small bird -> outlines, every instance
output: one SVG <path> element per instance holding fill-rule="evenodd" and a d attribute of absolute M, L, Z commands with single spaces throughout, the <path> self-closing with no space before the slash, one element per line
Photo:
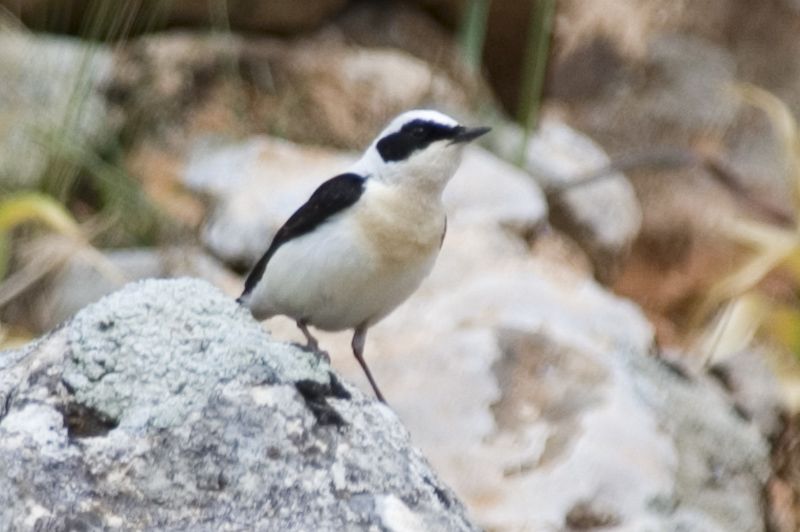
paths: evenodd
<path fill-rule="evenodd" d="M 367 329 L 390 313 L 413 293 L 432 269 L 446 232 L 446 216 L 441 199 L 444 188 L 459 166 L 464 145 L 490 131 L 487 127 L 466 128 L 449 116 L 433 110 L 412 110 L 397 116 L 377 137 L 362 156 L 347 172 L 325 181 L 276 233 L 266 251 L 249 274 L 239 301 L 260 321 L 280 314 L 293 318 L 307 341 L 307 348 L 326 356 L 309 330 L 309 326 L 328 331 L 354 330 L 351 348 L 379 400 L 385 401 L 363 357 Z"/>

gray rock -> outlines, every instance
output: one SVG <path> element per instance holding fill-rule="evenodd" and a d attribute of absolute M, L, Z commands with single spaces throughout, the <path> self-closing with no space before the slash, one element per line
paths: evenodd
<path fill-rule="evenodd" d="M 700 375 L 685 375 L 660 360 L 652 345 L 652 328 L 635 306 L 606 292 L 593 281 L 569 271 L 561 264 L 528 257 L 494 235 L 453 224 L 436 270 L 417 296 L 372 331 L 373 374 L 393 376 L 383 387 L 426 455 L 472 510 L 482 527 L 499 530 L 544 530 L 591 524 L 612 531 L 763 530 L 762 491 L 770 472 L 769 445 L 756 424 L 741 417 L 727 393 L 713 379 Z"/>
<path fill-rule="evenodd" d="M 111 71 L 111 53 L 104 47 L 87 45 L 76 39 L 41 37 L 0 29 L 0 71 L 4 80 L 0 84 L 0 183 L 15 187 L 34 187 L 46 169 L 51 157 L 65 159 L 64 154 L 74 154 L 106 140 L 119 124 L 110 114 L 101 91 L 103 84 L 108 81 Z"/>
<path fill-rule="evenodd" d="M 461 225 L 472 225 L 485 224 L 510 229 L 521 235 L 530 235 L 543 225 L 547 218 L 548 208 L 544 195 L 539 187 L 529 174 L 505 161 L 485 149 L 475 146 L 470 146 L 465 150 L 462 164 L 444 192 L 443 201 L 447 209 L 449 223 Z"/>
<path fill-rule="evenodd" d="M 337 380 L 326 364 L 291 345 L 276 343 L 236 303 L 202 281 L 185 279 L 168 281 L 146 281 L 130 285 L 82 311 L 66 325 L 20 351 L 0 352 L 0 528 L 4 530 L 144 529 L 203 530 L 474 530 L 460 502 L 436 477 L 420 453 L 410 446 L 407 432 L 390 409 Z"/>
<path fill-rule="evenodd" d="M 402 50 L 446 73 L 454 79 L 460 90 L 465 92 L 478 105 L 472 108 L 482 113 L 493 107 L 496 99 L 484 75 L 488 73 L 480 69 L 474 69 L 464 61 L 463 49 L 451 29 L 441 24 L 441 17 L 433 17 L 411 2 L 352 2 L 335 23 L 337 30 L 342 32 L 348 42 L 367 48 Z"/>
<path fill-rule="evenodd" d="M 631 103 L 630 116 L 648 116 L 648 122 L 664 127 L 671 127 L 682 132 L 721 128 L 731 123 L 737 113 L 737 106 L 734 99 L 722 97 L 721 92 L 736 81 L 736 61 L 726 49 L 704 39 L 687 35 L 663 35 L 654 38 L 649 47 L 647 65 L 658 79 L 649 80 Z M 712 106 L 707 105 L 709 98 L 714 98 L 718 103 Z M 691 57 L 693 61 L 687 61 L 686 57 Z"/>
<path fill-rule="evenodd" d="M 629 359 L 636 393 L 643 402 L 653 407 L 656 423 L 670 436 L 677 458 L 674 471 L 675 484 L 672 492 L 655 497 L 649 502 L 652 513 L 662 517 L 670 530 L 720 531 L 737 530 L 755 532 L 765 530 L 762 500 L 764 487 L 771 474 L 769 444 L 757 425 L 742 416 L 723 391 L 710 377 L 702 375 L 684 375 L 656 359 L 635 356 Z"/>
<path fill-rule="evenodd" d="M 753 347 L 738 352 L 732 353 L 712 365 L 711 372 L 731 396 L 741 414 L 753 420 L 757 425 L 762 433 L 770 438 L 776 437 L 785 425 L 782 417 L 786 403 L 781 393 L 782 387 L 780 380 L 770 365 L 771 354 L 765 349 Z"/>
<path fill-rule="evenodd" d="M 598 278 L 605 281 L 612 279 L 640 231 L 642 220 L 642 212 L 634 190 L 625 175 L 616 172 L 589 184 L 568 187 L 586 174 L 603 168 L 611 162 L 603 149 L 589 138 L 563 123 L 553 120 L 544 120 L 527 145 L 524 166 L 536 179 L 544 190 L 548 192 L 551 222 L 577 242 L 591 258 Z M 567 188 L 559 192 L 553 190 L 566 184 Z M 519 144 L 507 139 L 508 144 L 514 146 Z"/>
<path fill-rule="evenodd" d="M 70 256 L 65 265 L 44 282 L 38 283 L 11 305 L 8 314 L 18 322 L 29 324 L 39 331 L 50 330 L 73 316 L 81 309 L 120 288 L 129 282 L 149 278 L 166 278 L 188 276 L 204 279 L 231 294 L 241 290 L 241 280 L 200 248 L 176 247 L 119 249 L 102 252 L 107 265 L 102 271 L 98 269 L 98 265 L 80 254 Z"/>

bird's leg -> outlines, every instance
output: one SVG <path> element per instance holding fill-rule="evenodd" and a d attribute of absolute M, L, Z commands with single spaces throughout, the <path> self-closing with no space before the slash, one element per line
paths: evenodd
<path fill-rule="evenodd" d="M 305 347 L 309 350 L 318 351 L 319 347 L 318 341 L 313 337 L 308 329 L 306 321 L 302 320 L 297 320 L 296 324 L 301 331 L 305 338 L 307 343 Z"/>
<path fill-rule="evenodd" d="M 296 324 L 303 334 L 307 342 L 305 349 L 313 352 L 328 363 L 330 363 L 330 358 L 327 352 L 320 350 L 318 342 L 311 334 L 307 326 L 307 322 L 304 320 L 297 320 Z"/>
<path fill-rule="evenodd" d="M 384 398 L 371 374 L 371 373 L 363 357 L 367 328 L 366 324 L 362 324 L 355 329 L 352 344 L 353 353 L 366 375 L 377 397 L 381 402 L 386 403 Z"/>

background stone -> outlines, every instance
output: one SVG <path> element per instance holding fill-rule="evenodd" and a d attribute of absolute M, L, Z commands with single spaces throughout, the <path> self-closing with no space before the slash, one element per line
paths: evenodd
<path fill-rule="evenodd" d="M 168 278 L 189 276 L 205 280 L 229 292 L 234 292 L 240 288 L 240 279 L 217 260 L 200 248 L 175 246 L 160 248 L 142 248 L 107 250 L 103 255 L 103 260 L 107 261 L 105 267 L 99 268 L 96 262 L 79 255 L 69 257 L 65 264 L 41 282 L 33 286 L 9 307 L 9 314 L 16 315 L 18 320 L 34 325 L 39 330 L 49 330 L 57 327 L 88 305 L 134 281 L 151 278 Z"/>
<path fill-rule="evenodd" d="M 121 114 L 128 118 L 126 129 L 128 135 L 183 149 L 201 134 L 232 135 L 270 133 L 295 141 L 344 148 L 363 148 L 390 118 L 409 108 L 432 106 L 457 115 L 464 115 L 471 109 L 473 94 L 448 72 L 398 49 L 383 47 L 368 48 L 349 45 L 342 32 L 333 29 L 290 42 L 273 38 L 175 33 L 142 37 L 121 48 L 115 58 L 115 75 L 108 89 L 109 97 Z"/>
<path fill-rule="evenodd" d="M 0 30 L 0 68 L 3 78 L 0 88 L 0 189 L 37 186 L 41 177 L 54 160 L 75 160 L 75 153 L 97 148 L 121 126 L 121 122 L 110 110 L 101 92 L 102 87 L 110 79 L 112 68 L 111 54 L 104 48 L 96 49 L 76 39 L 61 37 L 34 37 L 19 32 Z"/>
<path fill-rule="evenodd" d="M 525 145 L 524 168 L 547 194 L 550 224 L 574 240 L 592 261 L 596 275 L 602 282 L 609 282 L 616 277 L 640 231 L 642 220 L 642 211 L 634 189 L 624 173 L 612 171 L 591 183 L 579 184 L 583 178 L 609 166 L 610 159 L 603 149 L 588 137 L 554 117 L 544 120 L 528 141 L 517 127 L 507 126 L 497 128 L 491 140 L 492 148 L 509 160 L 519 159 L 520 145 Z"/>

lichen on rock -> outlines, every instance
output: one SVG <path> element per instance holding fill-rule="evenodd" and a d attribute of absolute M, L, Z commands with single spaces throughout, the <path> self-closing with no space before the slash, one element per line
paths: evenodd
<path fill-rule="evenodd" d="M 337 379 L 326 363 L 292 345 L 275 342 L 236 302 L 201 280 L 181 279 L 166 281 L 150 280 L 132 284 L 83 310 L 62 327 L 24 349 L 0 354 L 0 505 L 0 529 L 94 529 L 99 528 L 197 530 L 325 530 L 386 529 L 475 530 L 457 497 L 435 477 L 424 458 L 410 445 L 408 434 L 392 411 Z"/>

